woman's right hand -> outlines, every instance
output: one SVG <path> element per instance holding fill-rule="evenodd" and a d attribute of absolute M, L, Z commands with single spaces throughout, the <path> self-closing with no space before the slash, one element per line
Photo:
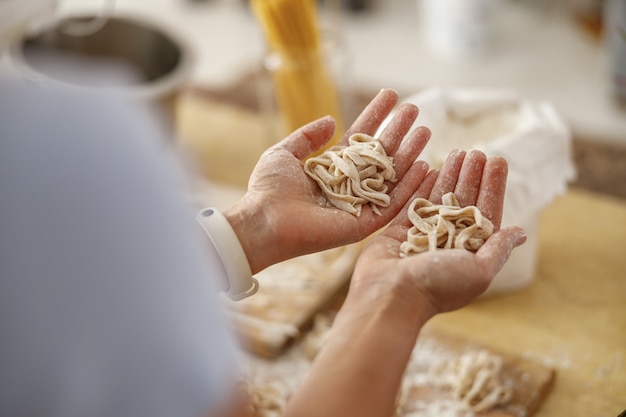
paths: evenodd
<path fill-rule="evenodd" d="M 431 171 L 387 229 L 372 239 L 357 261 L 347 296 L 333 323 L 331 330 L 308 375 L 288 405 L 285 416 L 311 417 L 337 415 L 357 415 L 363 417 L 379 417 L 392 415 L 404 373 L 420 329 L 433 315 L 462 307 L 484 291 L 507 259 L 513 249 L 525 241 L 525 235 L 522 229 L 515 227 L 500 229 L 507 172 L 507 162 L 501 158 L 488 158 L 481 152 L 454 151 L 449 157 L 440 172 Z M 447 249 L 427 252 L 400 258 L 400 247 L 411 224 L 407 215 L 408 206 L 415 197 L 428 198 L 432 203 L 440 204 L 442 195 L 454 191 L 462 206 L 475 205 L 494 223 L 496 231 L 476 253 L 460 249 Z"/>
<path fill-rule="evenodd" d="M 372 301 L 376 300 L 375 294 L 387 293 L 411 304 L 421 304 L 421 315 L 426 311 L 431 315 L 463 307 L 485 291 L 497 273 L 503 266 L 514 248 L 526 241 L 526 235 L 520 227 L 509 227 L 500 230 L 508 166 L 504 158 L 494 157 L 488 158 L 480 151 L 465 152 L 458 150 L 450 154 L 440 172 L 432 170 L 405 207 L 384 232 L 374 238 L 358 259 L 354 274 L 349 297 L 372 293 Z M 408 204 L 415 198 L 426 198 L 434 204 L 441 204 L 441 197 L 448 192 L 455 192 L 461 206 L 475 205 L 494 225 L 494 234 L 488 238 L 483 246 L 476 253 L 462 249 L 451 249 L 431 251 L 400 258 L 400 244 L 407 238 L 407 230 L 412 226 L 407 215 Z"/>

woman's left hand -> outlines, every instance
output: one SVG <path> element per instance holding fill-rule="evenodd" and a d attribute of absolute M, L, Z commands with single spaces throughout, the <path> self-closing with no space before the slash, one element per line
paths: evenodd
<path fill-rule="evenodd" d="M 393 157 L 397 181 L 389 184 L 390 206 L 380 209 L 382 215 L 375 214 L 369 206 L 364 206 L 359 217 L 336 208 L 328 203 L 317 183 L 304 172 L 303 160 L 330 140 L 335 130 L 335 121 L 330 117 L 325 117 L 304 126 L 264 152 L 252 173 L 245 197 L 224 213 L 236 232 L 248 257 L 253 274 L 275 263 L 298 256 L 360 241 L 385 225 L 396 216 L 423 180 L 428 170 L 428 164 L 416 160 L 430 138 L 430 131 L 422 126 L 409 132 L 418 114 L 418 108 L 411 104 L 402 104 L 378 137 L 388 155 Z M 368 105 L 345 134 L 340 143 L 347 146 L 349 136 L 355 133 L 363 133 L 373 136 L 398 102 L 398 94 L 392 90 L 382 90 Z"/>

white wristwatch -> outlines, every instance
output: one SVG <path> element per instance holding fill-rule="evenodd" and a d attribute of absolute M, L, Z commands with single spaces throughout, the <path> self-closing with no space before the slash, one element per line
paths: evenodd
<path fill-rule="evenodd" d="M 249 297 L 257 292 L 259 285 L 257 280 L 252 275 L 249 263 L 238 238 L 230 224 L 220 211 L 215 208 L 210 207 L 204 209 L 199 212 L 196 218 L 211 240 L 221 260 L 227 275 L 229 286 L 227 292 L 230 299 L 237 301 Z"/>

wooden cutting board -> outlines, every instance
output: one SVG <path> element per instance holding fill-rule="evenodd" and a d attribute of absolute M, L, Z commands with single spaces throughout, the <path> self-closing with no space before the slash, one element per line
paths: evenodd
<path fill-rule="evenodd" d="M 479 416 L 484 417 L 531 417 L 551 390 L 555 377 L 555 371 L 552 367 L 510 352 L 502 352 L 461 337 L 437 331 L 427 325 L 423 330 L 413 352 L 405 373 L 397 403 L 395 416 L 400 417 L 418 416 L 425 417 L 444 417 L 448 416 L 461 417 Z M 331 321 L 323 314 L 316 316 L 314 329 L 281 355 L 273 358 L 264 358 L 254 355 L 248 355 L 244 368 L 244 375 L 249 387 L 252 399 L 257 398 L 256 409 L 257 415 L 262 417 L 280 415 L 289 398 L 306 375 L 317 350 L 323 345 L 324 335 L 329 329 Z M 454 360 L 465 353 L 484 350 L 502 359 L 503 364 L 500 376 L 501 381 L 512 388 L 512 395 L 509 401 L 483 412 L 475 413 L 460 409 L 460 403 L 454 399 L 449 391 L 434 385 L 429 374 L 430 367 L 437 362 Z"/>
<path fill-rule="evenodd" d="M 454 359 L 467 352 L 484 350 L 490 354 L 501 357 L 503 361 L 501 379 L 510 383 L 513 389 L 511 398 L 507 403 L 484 412 L 477 414 L 481 416 L 498 417 L 516 417 L 531 416 L 539 407 L 552 388 L 556 375 L 555 368 L 524 357 L 516 353 L 498 351 L 488 346 L 484 346 L 462 337 L 434 330 L 427 326 L 422 332 L 414 351 L 414 355 L 421 351 L 436 352 L 436 356 Z M 425 402 L 427 408 L 435 403 L 450 401 L 450 393 L 445 390 L 426 385 L 417 385 L 412 387 L 407 395 L 407 402 L 411 404 Z M 426 355 L 422 361 L 418 361 L 408 370 L 409 374 L 426 374 L 431 364 L 431 357 Z"/>
<path fill-rule="evenodd" d="M 224 298 L 224 304 L 249 358 L 248 369 L 255 385 L 271 392 L 270 397 L 284 404 L 310 366 L 312 341 L 319 340 L 318 318 L 335 309 L 346 289 L 357 257 L 367 241 L 297 258 L 270 267 L 255 276 L 260 282 L 259 292 L 250 298 L 237 302 Z M 506 405 L 479 415 L 493 417 L 513 417 L 530 416 L 535 412 L 551 389 L 555 376 L 553 367 L 525 357 L 518 352 L 503 352 L 477 343 L 470 337 L 462 337 L 427 325 L 422 331 L 413 356 L 416 360 L 411 362 L 407 370 L 405 384 L 403 401 L 404 407 L 399 410 L 398 416 L 408 416 L 417 410 L 425 416 L 433 413 L 439 417 L 445 416 L 445 405 L 449 403 L 449 394 L 426 384 L 415 384 L 415 380 L 424 382 L 432 361 L 438 357 L 457 357 L 468 351 L 483 349 L 502 358 L 504 363 L 503 376 L 513 384 L 515 394 Z M 243 194 L 241 189 L 210 184 L 211 194 L 198 187 L 193 195 L 199 205 L 205 205 L 209 200 L 220 208 L 229 204 Z"/>
<path fill-rule="evenodd" d="M 236 302 L 224 298 L 224 303 L 234 326 L 240 337 L 242 345 L 249 351 L 262 357 L 273 358 L 280 355 L 297 340 L 301 338 L 311 326 L 314 316 L 329 306 L 347 286 L 357 257 L 365 242 L 355 244 L 300 257 L 274 265 L 255 275 L 260 284 L 257 294 L 249 298 Z"/>
<path fill-rule="evenodd" d="M 260 283 L 259 293 L 241 302 L 224 301 L 243 346 L 248 351 L 247 377 L 252 386 L 259 390 L 261 396 L 270 399 L 271 410 L 259 410 L 261 416 L 280 415 L 277 411 L 282 407 L 309 369 L 311 361 L 323 342 L 325 333 L 329 330 L 336 306 L 328 307 L 340 301 L 357 257 L 364 243 L 294 259 L 271 267 L 256 276 Z M 433 363 L 442 360 L 453 360 L 468 352 L 483 351 L 501 358 L 503 362 L 501 377 L 512 389 L 513 394 L 508 403 L 475 415 L 493 417 L 529 417 L 537 410 L 552 387 L 556 372 L 553 367 L 515 352 L 505 352 L 477 343 L 469 338 L 456 335 L 426 325 L 421 333 L 406 371 L 396 416 L 420 415 L 425 416 L 471 416 L 457 410 L 459 403 L 454 401 L 450 393 L 429 383 L 428 374 Z"/>

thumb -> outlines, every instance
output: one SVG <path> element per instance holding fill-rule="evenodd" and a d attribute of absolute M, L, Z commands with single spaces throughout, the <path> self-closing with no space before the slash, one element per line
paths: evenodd
<path fill-rule="evenodd" d="M 303 159 L 326 144 L 332 137 L 335 131 L 335 120 L 330 116 L 326 116 L 307 124 L 293 132 L 286 138 L 277 144 L 277 146 L 284 148 L 294 155 L 298 159 Z"/>
<path fill-rule="evenodd" d="M 502 229 L 490 236 L 476 254 L 480 262 L 483 263 L 484 269 L 490 277 L 494 277 L 502 268 L 514 249 L 524 243 L 527 238 L 525 231 L 521 228 L 516 226 L 511 226 Z"/>

